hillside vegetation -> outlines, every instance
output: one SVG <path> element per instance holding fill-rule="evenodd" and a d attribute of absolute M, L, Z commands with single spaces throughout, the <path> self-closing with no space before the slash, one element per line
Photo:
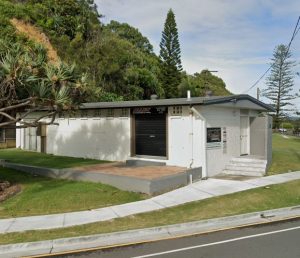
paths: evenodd
<path fill-rule="evenodd" d="M 16 30 L 16 32 L 26 37 L 30 40 L 34 41 L 44 46 L 47 51 L 48 60 L 51 62 L 56 63 L 60 60 L 59 59 L 57 52 L 54 48 L 50 42 L 49 38 L 38 28 L 35 26 L 29 23 L 24 22 L 24 21 L 14 18 L 9 21 L 12 23 Z"/>
<path fill-rule="evenodd" d="M 98 11 L 101 7 L 97 8 L 92 0 L 46 0 L 42 1 L 36 0 L 0 0 L 0 36 L 2 40 L 0 46 L 0 55 L 6 51 L 7 42 L 18 42 L 25 48 L 31 48 L 33 43 L 40 43 L 46 50 L 49 62 L 56 63 L 60 60 L 70 64 L 75 63 L 77 72 L 86 74 L 88 82 L 91 88 L 100 90 L 102 94 L 87 96 L 86 101 L 104 101 L 125 100 L 148 99 L 152 93 L 162 98 L 166 95 L 161 84 L 161 70 L 160 59 L 153 51 L 153 47 L 147 38 L 141 34 L 139 30 L 127 24 L 112 21 L 106 25 L 101 23 L 101 16 Z M 213 95 L 230 95 L 223 80 L 207 72 L 202 72 L 191 75 L 182 72 L 182 82 L 178 87 L 178 96 L 185 96 L 187 89 L 192 90 L 192 96 L 203 96 L 207 90 L 211 90 Z"/>

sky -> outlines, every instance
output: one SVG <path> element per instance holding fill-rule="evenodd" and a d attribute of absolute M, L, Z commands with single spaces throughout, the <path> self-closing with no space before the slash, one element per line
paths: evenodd
<path fill-rule="evenodd" d="M 178 29 L 183 68 L 190 74 L 206 69 L 219 71 L 214 74 L 222 78 L 231 92 L 235 94 L 246 93 L 256 97 L 256 88 L 259 87 L 262 91 L 266 86 L 264 77 L 256 87 L 247 91 L 268 68 L 275 48 L 279 44 L 288 44 L 290 40 L 300 13 L 300 0 L 294 0 L 165 0 L 95 0 L 100 14 L 104 16 L 101 21 L 106 24 L 112 20 L 116 20 L 123 23 L 127 23 L 136 28 L 149 39 L 154 48 L 155 53 L 159 55 L 159 45 L 163 28 L 167 13 L 170 8 L 174 11 Z M 296 64 L 294 68 L 295 80 L 294 92 L 299 91 L 300 87 L 300 76 L 295 74 L 300 71 L 300 31 L 291 45 L 291 51 Z M 300 112 L 300 98 L 292 101 Z"/>

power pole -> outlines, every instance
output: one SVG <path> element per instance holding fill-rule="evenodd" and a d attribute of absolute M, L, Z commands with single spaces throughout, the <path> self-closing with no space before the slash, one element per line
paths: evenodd
<path fill-rule="evenodd" d="M 260 96 L 260 90 L 258 86 L 257 91 L 257 100 L 259 100 Z"/>

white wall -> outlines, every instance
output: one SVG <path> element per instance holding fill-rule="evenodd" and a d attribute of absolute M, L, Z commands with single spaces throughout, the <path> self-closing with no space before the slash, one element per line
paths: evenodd
<path fill-rule="evenodd" d="M 227 137 L 226 149 L 222 147 L 224 147 L 222 142 L 220 147 L 211 148 L 207 148 L 207 166 L 208 176 L 210 177 L 219 173 L 221 173 L 225 166 L 229 161 L 232 157 L 236 157 L 240 155 L 240 114 L 239 109 L 211 106 L 204 106 L 200 107 L 196 107 L 197 111 L 202 114 L 206 120 L 207 124 L 207 128 L 212 127 L 221 127 L 222 131 L 222 138 L 223 136 L 223 127 L 226 127 Z"/>
<path fill-rule="evenodd" d="M 206 149 L 207 155 L 207 171 L 209 177 L 221 173 L 225 166 L 232 157 L 236 157 L 240 155 L 240 113 L 239 109 L 235 108 L 211 106 L 194 106 L 201 115 L 205 118 L 207 128 L 212 127 L 221 127 L 223 136 L 223 128 L 226 127 L 227 137 L 226 149 L 222 142 L 220 147 L 212 148 L 206 148 L 206 139 L 202 139 L 203 121 L 196 116 L 196 114 L 190 115 L 190 107 L 183 107 L 183 112 L 182 116 L 172 116 L 169 107 L 169 116 L 168 120 L 169 128 L 169 158 L 166 164 L 187 167 L 202 167 L 205 161 L 204 149 Z"/>
<path fill-rule="evenodd" d="M 47 139 L 47 153 L 76 157 L 83 157 L 103 160 L 118 161 L 126 160 L 130 155 L 130 117 L 119 117 L 117 113 L 114 117 L 89 118 L 85 119 L 78 118 L 74 119 L 58 119 L 59 126 L 52 125 L 48 126 Z"/>
<path fill-rule="evenodd" d="M 120 117 L 121 110 L 115 110 L 115 113 L 114 117 L 80 118 L 59 118 L 54 121 L 60 125 L 51 125 L 47 126 L 47 153 L 66 156 L 90 158 L 103 160 L 118 161 L 126 160 L 130 155 L 130 120 L 129 116 L 125 117 Z M 29 129 L 23 129 L 24 140 L 24 144 L 20 143 L 23 149 L 33 150 L 32 147 L 33 140 L 30 141 L 29 133 Z M 37 151 L 40 151 L 40 137 L 36 137 L 37 143 Z"/>

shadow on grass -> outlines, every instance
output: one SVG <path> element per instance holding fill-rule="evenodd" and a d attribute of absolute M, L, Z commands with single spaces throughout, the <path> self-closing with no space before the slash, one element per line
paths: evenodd
<path fill-rule="evenodd" d="M 81 158 L 62 156 L 58 156 L 51 154 L 46 154 L 37 152 L 20 150 L 21 149 L 0 149 L 0 159 L 4 159 L 10 162 L 15 163 L 27 165 L 43 167 L 50 168 L 55 168 L 60 169 L 81 166 L 99 164 L 105 163 L 109 161 L 98 160 L 94 159 Z"/>
<path fill-rule="evenodd" d="M 5 181 L 6 180 L 13 184 L 20 184 L 25 186 L 27 185 L 38 184 L 41 186 L 33 191 L 37 193 L 41 192 L 46 191 L 51 188 L 52 189 L 56 188 L 65 187 L 68 185 L 74 184 L 77 182 L 73 181 L 60 179 L 56 179 L 44 177 L 42 176 L 29 174 L 25 172 L 21 172 L 11 169 L 4 168 L 0 168 L 0 182 L 1 180 Z"/>

